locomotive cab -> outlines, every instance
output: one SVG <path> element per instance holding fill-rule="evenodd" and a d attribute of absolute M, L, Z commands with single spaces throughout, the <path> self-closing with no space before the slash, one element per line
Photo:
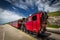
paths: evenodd
<path fill-rule="evenodd" d="M 27 22 L 24 23 L 25 27 L 25 29 L 34 33 L 40 33 L 45 32 L 46 28 L 47 20 L 48 15 L 47 17 L 47 13 L 43 12 L 39 12 L 34 14 L 33 13 L 30 17 L 29 15 Z"/>

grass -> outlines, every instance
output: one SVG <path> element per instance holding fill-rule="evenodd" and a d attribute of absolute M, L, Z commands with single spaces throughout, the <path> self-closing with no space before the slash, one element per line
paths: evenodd
<path fill-rule="evenodd" d="M 52 12 L 48 13 L 48 16 L 60 16 L 60 11 L 55 11 L 57 12 Z"/>
<path fill-rule="evenodd" d="M 60 28 L 60 26 L 56 25 L 53 25 L 49 23 L 47 23 L 47 27 L 54 28 Z"/>

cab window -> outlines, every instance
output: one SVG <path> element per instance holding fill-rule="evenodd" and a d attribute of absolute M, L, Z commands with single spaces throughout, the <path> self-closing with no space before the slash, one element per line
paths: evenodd
<path fill-rule="evenodd" d="M 36 15 L 32 17 L 33 22 L 34 21 L 37 20 L 37 16 Z"/>

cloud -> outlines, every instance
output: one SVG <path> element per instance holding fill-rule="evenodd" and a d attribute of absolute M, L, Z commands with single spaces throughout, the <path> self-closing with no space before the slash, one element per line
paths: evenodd
<path fill-rule="evenodd" d="M 29 8 L 28 7 L 27 8 L 26 3 L 21 0 L 5 0 L 16 6 L 25 10 Z"/>
<path fill-rule="evenodd" d="M 60 7 L 60 0 L 56 3 L 57 4 L 52 5 L 52 7 Z"/>
<path fill-rule="evenodd" d="M 36 3 L 38 7 L 38 10 L 41 11 L 42 10 L 52 12 L 56 11 L 60 11 L 60 0 L 54 0 L 56 1 L 52 0 L 45 0 L 47 1 L 43 0 L 38 0 Z M 50 4 L 51 4 L 51 5 L 50 6 Z"/>
<path fill-rule="evenodd" d="M 21 4 L 20 6 L 19 4 L 19 7 L 26 10 L 27 9 L 28 9 L 26 5 Z"/>
<path fill-rule="evenodd" d="M 50 12 L 56 11 L 60 11 L 60 0 L 33 0 L 35 1 L 32 0 L 25 0 L 25 2 L 22 0 L 7 0 L 7 1 L 20 8 L 25 9 L 23 10 L 30 9 L 28 7 L 29 5 L 32 9 L 34 5 L 35 8 L 33 1 L 34 2 L 36 3 L 35 4 L 37 7 L 40 12 L 42 9 L 42 12 L 44 7 L 44 11 L 48 11 L 47 10 Z M 55 9 L 56 9 L 56 10 L 55 11 Z"/>
<path fill-rule="evenodd" d="M 23 17 L 18 15 L 14 12 L 13 12 L 6 10 L 3 11 L 3 9 L 0 8 L 0 24 L 7 23 L 13 21 L 20 19 L 24 18 Z M 1 11 L 1 10 L 2 10 L 2 11 Z"/>
<path fill-rule="evenodd" d="M 55 12 L 55 11 L 59 11 L 60 8 L 51 7 L 49 6 L 45 6 L 45 10 L 43 11 Z"/>

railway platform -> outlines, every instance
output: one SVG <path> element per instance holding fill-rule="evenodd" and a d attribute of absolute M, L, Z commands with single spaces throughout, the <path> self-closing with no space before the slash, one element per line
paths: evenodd
<path fill-rule="evenodd" d="M 4 24 L 6 25 L 0 25 L 0 40 L 36 40 L 34 37 L 30 36 L 27 34 L 13 27 L 8 24 Z"/>

